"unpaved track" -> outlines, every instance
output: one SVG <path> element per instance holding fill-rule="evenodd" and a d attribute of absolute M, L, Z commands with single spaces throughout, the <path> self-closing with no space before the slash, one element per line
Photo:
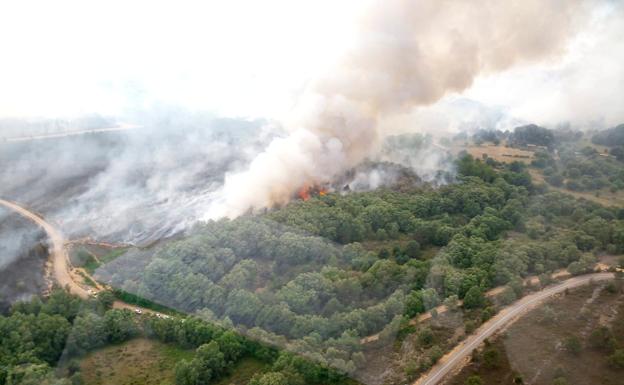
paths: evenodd
<path fill-rule="evenodd" d="M 616 276 L 612 273 L 594 273 L 568 279 L 558 284 L 528 295 L 502 310 L 496 315 L 481 326 L 475 333 L 459 344 L 449 353 L 445 356 L 427 373 L 416 381 L 413 385 L 436 385 L 450 373 L 484 341 L 526 312 L 548 298 L 563 291 L 593 282 L 609 280 Z M 40 216 L 13 202 L 0 199 L 0 204 L 16 212 L 37 224 L 47 233 L 51 243 L 51 253 L 54 277 L 61 286 L 69 288 L 70 292 L 84 298 L 90 297 L 88 292 L 72 280 L 69 270 L 69 261 L 65 246 L 65 240 L 60 232 Z M 138 309 L 138 307 L 119 301 L 115 301 L 114 308 Z M 147 313 L 156 314 L 148 309 L 140 308 Z"/>
<path fill-rule="evenodd" d="M 432 313 L 434 309 L 437 314 L 442 314 L 449 310 L 446 305 L 442 304 L 426 312 L 412 318 L 409 322 L 410 325 L 416 325 L 432 318 Z M 493 288 L 487 291 L 484 295 L 488 298 L 496 296 L 503 292 L 508 287 L 505 285 Z M 371 343 L 379 340 L 380 333 L 374 334 L 361 338 L 360 343 L 365 344 Z M 571 276 L 571 275 L 566 269 L 561 269 L 551 275 L 551 279 L 559 279 Z M 525 286 L 539 284 L 540 282 L 537 276 L 526 277 L 524 281 Z M 599 271 L 607 270 L 609 266 L 597 264 Z M 457 306 L 463 306 L 463 301 L 459 299 Z"/>
<path fill-rule="evenodd" d="M 612 273 L 595 273 L 586 275 L 574 277 L 556 285 L 544 289 L 526 296 L 501 311 L 491 319 L 483 324 L 475 333 L 459 344 L 449 353 L 445 356 L 426 374 L 417 380 L 413 385 L 432 385 L 437 384 L 441 381 L 450 373 L 480 345 L 485 339 L 490 337 L 514 320 L 543 301 L 552 296 L 566 290 L 594 282 L 609 280 L 616 276 Z"/>
<path fill-rule="evenodd" d="M 0 198 L 0 204 L 17 213 L 25 217 L 40 226 L 46 233 L 50 241 L 50 246 L 52 266 L 52 272 L 58 284 L 63 287 L 68 287 L 70 292 L 84 298 L 90 297 L 88 292 L 74 281 L 71 276 L 69 270 L 69 264 L 68 255 L 65 246 L 65 240 L 61 232 L 38 215 L 15 203 Z"/>
<path fill-rule="evenodd" d="M 0 138 L 0 141 L 13 142 L 20 142 L 45 139 L 61 138 L 80 135 L 102 133 L 120 131 L 126 131 L 141 128 L 141 126 L 131 124 L 123 123 L 119 125 L 120 126 L 95 129 L 88 129 L 58 132 L 54 133 L 30 135 L 25 136 Z"/>
<path fill-rule="evenodd" d="M 54 277 L 58 284 L 63 287 L 68 287 L 70 292 L 85 299 L 90 296 L 88 291 L 74 281 L 70 273 L 70 267 L 68 254 L 65 246 L 66 242 L 61 232 L 49 223 L 44 220 L 41 216 L 27 209 L 16 203 L 2 199 L 0 199 L 0 205 L 7 207 L 37 224 L 46 232 L 51 244 L 51 259 L 53 267 L 52 269 Z M 139 309 L 144 313 L 153 314 L 158 314 L 158 313 L 148 309 L 126 303 L 116 299 L 113 304 L 113 308 L 134 310 Z"/>

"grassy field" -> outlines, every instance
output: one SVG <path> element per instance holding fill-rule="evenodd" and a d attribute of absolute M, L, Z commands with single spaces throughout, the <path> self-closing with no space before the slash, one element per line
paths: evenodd
<path fill-rule="evenodd" d="M 93 274 L 97 268 L 112 261 L 125 253 L 128 249 L 127 247 L 115 248 L 114 249 L 90 245 L 74 245 L 70 251 L 70 258 L 73 265 L 79 267 L 83 267 L 89 274 Z"/>
<path fill-rule="evenodd" d="M 88 354 L 81 362 L 81 371 L 86 385 L 159 385 L 174 384 L 174 368 L 176 363 L 182 359 L 191 359 L 195 352 L 184 350 L 152 340 L 144 339 L 134 339 L 123 344 L 110 346 Z"/>
<path fill-rule="evenodd" d="M 580 199 L 581 198 L 603 205 L 607 207 L 614 206 L 624 206 L 624 192 L 623 190 L 612 192 L 605 188 L 596 192 L 587 192 L 575 191 L 560 187 L 553 186 L 544 181 L 544 177 L 540 171 L 535 169 L 529 169 L 529 172 L 534 182 L 538 184 L 544 184 L 548 186 L 549 190 L 556 191 L 570 195 Z"/>
<path fill-rule="evenodd" d="M 193 350 L 183 350 L 174 346 L 148 339 L 140 338 L 132 340 L 120 345 L 110 346 L 88 354 L 81 362 L 81 372 L 83 376 L 85 385 L 174 385 L 174 369 L 177 362 L 183 359 L 192 359 L 194 354 Z M 261 373 L 268 370 L 267 364 L 261 362 L 253 358 L 244 358 L 236 365 L 231 374 L 214 383 L 214 385 L 245 385 L 257 373 Z"/>
<path fill-rule="evenodd" d="M 463 150 L 466 151 L 475 158 L 482 159 L 483 155 L 484 154 L 493 159 L 500 162 L 509 163 L 517 161 L 529 164 L 533 158 L 534 153 L 531 151 L 514 148 L 510 147 L 506 147 L 503 145 L 484 144 L 484 145 L 457 146 L 453 149 L 458 153 Z"/>
<path fill-rule="evenodd" d="M 501 145 L 485 144 L 480 146 L 474 145 L 458 145 L 454 146 L 455 152 L 466 151 L 476 158 L 482 159 L 484 153 L 485 154 L 496 161 L 508 163 L 515 161 L 522 162 L 528 164 L 533 160 L 534 153 L 531 151 L 508 147 Z M 540 171 L 536 169 L 528 169 L 535 183 L 546 184 L 550 190 L 561 192 L 574 196 L 576 198 L 581 198 L 607 206 L 624 206 L 624 191 L 611 192 L 608 188 L 589 192 L 574 191 L 561 187 L 555 187 L 545 182 L 544 177 Z M 606 147 L 592 144 L 589 140 L 584 140 L 584 144 L 595 148 L 600 152 L 604 152 Z"/>
<path fill-rule="evenodd" d="M 269 369 L 267 365 L 253 358 L 245 358 L 240 361 L 231 374 L 223 378 L 213 385 L 246 385 L 251 378 L 257 373 L 261 373 L 266 371 Z"/>
<path fill-rule="evenodd" d="M 476 375 L 480 376 L 484 384 L 511 384 L 516 379 L 521 378 L 523 384 L 550 385 L 557 378 L 563 378 L 566 384 L 602 384 L 606 385 L 624 384 L 624 372 L 614 369 L 608 365 L 608 353 L 589 346 L 588 341 L 591 332 L 602 325 L 612 328 L 616 338 L 621 345 L 624 338 L 619 328 L 624 322 L 624 296 L 621 291 L 613 293 L 605 289 L 605 285 L 595 285 L 580 288 L 559 296 L 542 307 L 534 310 L 511 326 L 505 333 L 493 340 L 489 346 L 473 356 L 473 361 L 448 383 L 452 385 L 464 385 L 470 376 Z M 484 358 L 483 350 L 495 350 L 497 358 L 494 365 L 489 365 Z M 567 348 L 569 339 L 575 339 L 581 344 L 578 352 L 572 352 Z"/>

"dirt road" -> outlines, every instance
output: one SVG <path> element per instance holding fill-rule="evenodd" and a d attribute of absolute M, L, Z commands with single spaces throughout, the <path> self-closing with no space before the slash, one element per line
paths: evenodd
<path fill-rule="evenodd" d="M 442 314 L 449 310 L 446 305 L 442 304 L 430 310 L 411 319 L 409 323 L 411 325 L 416 325 L 432 318 L 432 313 L 435 309 L 436 314 Z M 495 297 L 504 291 L 508 286 L 498 286 L 487 291 L 484 295 L 488 298 Z M 380 333 L 374 334 L 361 338 L 360 343 L 362 344 L 366 344 L 377 341 L 380 337 Z M 554 272 L 551 276 L 552 279 L 560 279 L 571 275 L 567 270 L 563 269 Z M 524 284 L 536 285 L 540 283 L 538 276 L 531 276 L 524 279 Z M 608 269 L 608 266 L 604 265 L 597 265 L 599 271 Z M 459 299 L 457 306 L 463 306 L 463 301 Z"/>
<path fill-rule="evenodd" d="M 70 272 L 70 268 L 69 259 L 65 245 L 66 241 L 61 232 L 49 223 L 44 220 L 41 216 L 15 203 L 0 198 L 0 205 L 14 211 L 32 221 L 41 227 L 46 233 L 51 243 L 50 256 L 52 263 L 52 271 L 55 279 L 60 286 L 68 287 L 71 293 L 79 296 L 87 299 L 90 295 L 87 290 L 78 284 L 73 278 Z M 141 313 L 146 314 L 159 315 L 159 313 L 148 309 L 125 303 L 117 299 L 113 305 L 114 308 L 135 311 L 140 310 Z M 98 285 L 100 290 L 103 288 Z"/>
<path fill-rule="evenodd" d="M 65 240 L 61 232 L 38 215 L 13 202 L 2 199 L 0 199 L 0 205 L 1 205 L 25 217 L 40 226 L 46 233 L 50 242 L 50 250 L 52 265 L 52 272 L 58 284 L 63 287 L 68 287 L 71 293 L 86 299 L 89 295 L 88 292 L 74 281 L 70 275 L 68 255 L 65 246 Z"/>
<path fill-rule="evenodd" d="M 466 358 L 487 338 L 491 336 L 515 319 L 538 304 L 551 296 L 572 288 L 584 285 L 593 281 L 595 282 L 613 279 L 614 273 L 595 273 L 582 276 L 574 277 L 556 285 L 544 289 L 526 296 L 504 309 L 491 319 L 483 324 L 476 332 L 458 345 L 449 353 L 445 356 L 426 374 L 418 379 L 413 385 L 433 385 L 438 383 Z"/>
<path fill-rule="evenodd" d="M 137 125 L 123 123 L 115 127 L 111 127 L 95 129 L 81 130 L 66 131 L 53 133 L 31 135 L 15 137 L 10 137 L 0 138 L 0 141 L 13 142 L 19 142 L 45 139 L 60 138 L 80 135 L 110 132 L 119 131 L 124 131 L 136 129 L 142 127 Z"/>

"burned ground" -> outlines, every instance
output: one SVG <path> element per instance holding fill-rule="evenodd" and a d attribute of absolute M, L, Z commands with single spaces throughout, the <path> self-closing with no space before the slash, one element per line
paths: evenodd
<path fill-rule="evenodd" d="M 48 255 L 44 233 L 35 225 L 15 214 L 10 214 L 0 208 L 0 312 L 6 311 L 12 302 L 19 300 L 27 299 L 31 296 L 39 294 L 45 289 L 44 274 L 44 267 Z"/>

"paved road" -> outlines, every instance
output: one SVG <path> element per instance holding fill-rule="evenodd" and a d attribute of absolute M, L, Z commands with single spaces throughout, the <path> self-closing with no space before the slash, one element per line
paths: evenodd
<path fill-rule="evenodd" d="M 571 278 L 559 284 L 549 287 L 537 292 L 527 295 L 510 306 L 504 309 L 491 319 L 482 325 L 476 332 L 454 348 L 451 352 L 441 359 L 428 373 L 417 380 L 413 385 L 433 385 L 438 383 L 487 338 L 491 336 L 517 317 L 521 315 L 539 303 L 555 294 L 560 293 L 568 289 L 588 284 L 592 279 L 594 282 L 614 279 L 614 273 L 595 273 Z"/>
<path fill-rule="evenodd" d="M 69 287 L 70 292 L 84 298 L 89 296 L 88 292 L 74 281 L 70 275 L 69 268 L 68 254 L 65 248 L 65 240 L 61 232 L 38 215 L 13 202 L 2 199 L 0 199 L 0 205 L 4 206 L 9 209 L 16 212 L 37 224 L 46 232 L 51 244 L 50 253 L 51 251 L 52 271 L 54 276 L 59 285 L 65 287 Z"/>

